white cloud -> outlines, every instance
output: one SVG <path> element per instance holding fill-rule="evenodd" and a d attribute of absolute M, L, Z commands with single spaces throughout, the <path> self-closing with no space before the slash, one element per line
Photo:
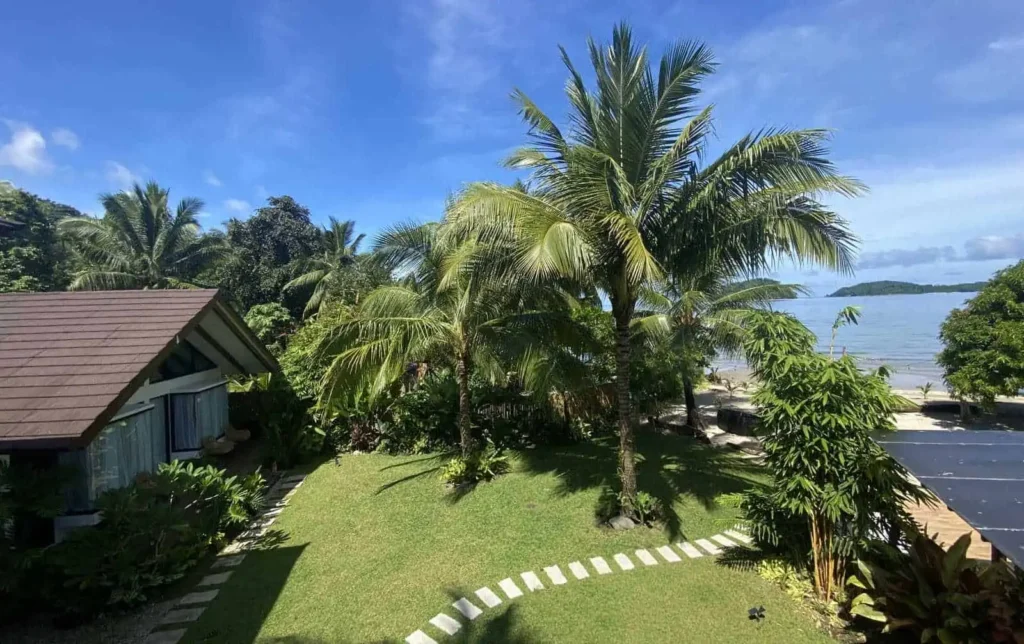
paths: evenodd
<path fill-rule="evenodd" d="M 66 148 L 73 151 L 80 147 L 80 140 L 77 134 L 71 130 L 66 128 L 58 128 L 51 132 L 51 141 L 55 144 Z"/>
<path fill-rule="evenodd" d="M 26 124 L 9 121 L 5 122 L 11 133 L 11 140 L 0 147 L 0 166 L 9 166 L 30 174 L 42 174 L 50 172 L 54 166 L 46 152 L 46 142 L 42 134 L 37 130 Z"/>
<path fill-rule="evenodd" d="M 250 213 L 253 209 L 251 205 L 246 201 L 239 199 L 228 199 L 224 201 L 224 206 L 227 210 L 244 214 Z"/>
<path fill-rule="evenodd" d="M 989 235 L 969 240 L 965 244 L 966 259 L 974 261 L 1000 259 L 1019 259 L 1024 257 L 1024 233 L 1014 235 Z"/>
<path fill-rule="evenodd" d="M 1000 38 L 988 44 L 989 49 L 996 51 L 1014 51 L 1024 49 L 1024 36 L 1018 36 L 1016 37 Z"/>
<path fill-rule="evenodd" d="M 124 165 L 118 162 L 112 161 L 107 161 L 105 175 L 108 181 L 125 190 L 129 189 L 136 183 L 141 183 L 141 178 Z"/>
<path fill-rule="evenodd" d="M 204 181 L 209 185 L 215 187 L 220 187 L 223 185 L 221 180 L 211 171 L 207 171 L 204 175 Z"/>

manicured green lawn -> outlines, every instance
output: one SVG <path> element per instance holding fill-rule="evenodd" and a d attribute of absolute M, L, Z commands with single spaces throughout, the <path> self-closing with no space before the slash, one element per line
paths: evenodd
<path fill-rule="evenodd" d="M 647 434 L 640 436 L 640 487 L 672 503 L 672 516 L 664 528 L 614 532 L 594 526 L 593 510 L 603 486 L 615 479 L 615 451 L 611 443 L 529 451 L 517 455 L 512 472 L 457 499 L 447 493 L 437 476 L 437 458 L 345 455 L 339 467 L 328 461 L 311 473 L 274 526 L 289 535 L 283 544 L 250 553 L 184 640 L 194 642 L 399 642 L 419 628 L 441 642 L 640 642 L 729 641 L 828 642 L 814 627 L 812 618 L 782 592 L 752 572 L 717 564 L 709 557 L 646 568 L 632 555 L 636 549 L 705 537 L 733 526 L 738 515 L 734 497 L 715 501 L 719 495 L 742 491 L 758 479 L 758 472 L 732 455 L 702 447 L 687 438 Z M 483 608 L 472 592 L 485 585 L 501 595 L 497 582 L 511 576 L 525 592 L 519 573 L 533 569 L 549 587 L 490 609 L 451 639 L 426 622 L 440 611 L 461 618 L 450 603 L 464 595 Z M 569 573 L 568 562 L 604 556 L 617 572 L 578 581 Z M 570 581 L 556 588 L 549 584 L 542 568 L 557 563 Z M 610 558 L 624 551 L 637 563 L 637 570 L 621 573 Z M 747 619 L 746 608 L 764 604 L 768 617 L 760 627 Z"/>

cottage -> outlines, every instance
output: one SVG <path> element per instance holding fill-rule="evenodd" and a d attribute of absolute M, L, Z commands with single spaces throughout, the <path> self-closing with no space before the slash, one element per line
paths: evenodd
<path fill-rule="evenodd" d="M 223 448 L 229 426 L 226 375 L 276 372 L 278 363 L 235 312 L 211 289 L 9 294 L 0 295 L 0 459 L 13 464 L 22 461 L 44 466 L 59 464 L 74 466 L 78 476 L 67 492 L 66 513 L 41 529 L 44 538 L 60 539 L 67 530 L 97 522 L 94 502 L 101 492 L 126 485 L 142 472 L 153 470 L 160 463 L 199 456 L 204 450 Z"/>

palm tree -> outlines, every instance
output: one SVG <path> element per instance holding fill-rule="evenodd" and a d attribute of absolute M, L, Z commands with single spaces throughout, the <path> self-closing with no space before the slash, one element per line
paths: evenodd
<path fill-rule="evenodd" d="M 155 182 L 150 182 L 144 188 L 136 183 L 131 191 L 101 195 L 100 200 L 105 210 L 103 218 L 77 217 L 64 219 L 57 224 L 61 235 L 68 240 L 84 261 L 85 267 L 77 273 L 69 289 L 80 290 L 194 287 L 197 275 L 226 252 L 223 235 L 202 232 L 196 219 L 204 204 L 197 198 L 185 198 L 180 201 L 174 214 L 169 211 L 169 190 L 163 189 Z"/>
<path fill-rule="evenodd" d="M 302 274 L 288 282 L 284 287 L 284 291 L 312 288 L 312 292 L 304 310 L 304 317 L 317 312 L 324 302 L 332 286 L 340 282 L 346 271 L 357 263 L 359 247 L 365 236 L 361 234 L 354 237 L 354 221 L 341 222 L 330 216 L 330 226 L 323 231 L 324 250 L 322 255 L 306 260 Z"/>
<path fill-rule="evenodd" d="M 378 260 L 405 277 L 397 284 L 379 287 L 366 296 L 350 320 L 341 324 L 325 350 L 336 355 L 324 378 L 321 404 L 327 404 L 336 396 L 354 394 L 375 398 L 392 387 L 414 362 L 453 368 L 458 386 L 458 423 L 462 456 L 469 457 L 477 450 L 471 428 L 470 377 L 474 373 L 495 381 L 505 379 L 517 357 L 531 354 L 566 320 L 566 299 L 553 289 L 536 289 L 532 285 L 508 279 L 507 254 L 474 239 L 461 239 L 445 234 L 442 224 L 432 223 L 418 226 L 398 225 L 381 234 L 374 251 Z"/>
<path fill-rule="evenodd" d="M 683 375 L 684 397 L 687 415 L 687 425 L 696 430 L 704 429 L 696 401 L 694 387 L 694 374 L 704 361 L 720 353 L 738 356 L 747 332 L 747 321 L 750 311 L 768 309 L 773 300 L 793 298 L 806 291 L 802 286 L 757 279 L 741 281 L 731 280 L 717 273 L 711 272 L 665 286 L 664 291 L 649 291 L 641 295 L 642 310 L 633 321 L 634 332 L 656 339 L 667 339 L 671 347 L 694 364 Z"/>
<path fill-rule="evenodd" d="M 640 293 L 671 275 L 701 274 L 711 265 L 723 266 L 728 274 L 758 274 L 781 257 L 820 264 L 842 271 L 851 269 L 855 240 L 840 217 L 824 208 L 817 199 L 827 193 L 855 196 L 863 188 L 857 181 L 839 174 L 827 157 L 828 132 L 821 130 L 765 130 L 745 136 L 709 163 L 702 165 L 712 128 L 712 107 L 696 111 L 700 81 L 715 69 L 711 53 L 701 44 L 684 42 L 668 48 L 654 73 L 645 50 L 635 47 L 629 27 L 621 25 L 614 29 L 612 44 L 605 49 L 589 41 L 597 88 L 591 92 L 563 49 L 562 58 L 570 76 L 566 91 L 570 105 L 569 128 L 565 133 L 528 97 L 518 89 L 514 94 L 533 143 L 513 153 L 506 163 L 511 167 L 531 171 L 530 193 L 492 184 L 473 184 L 465 190 L 451 223 L 489 237 L 516 240 L 516 273 L 530 280 L 558 275 L 591 284 L 606 293 L 615 320 L 621 491 L 629 514 L 636 491 L 633 416 L 629 395 L 630 328 Z"/>

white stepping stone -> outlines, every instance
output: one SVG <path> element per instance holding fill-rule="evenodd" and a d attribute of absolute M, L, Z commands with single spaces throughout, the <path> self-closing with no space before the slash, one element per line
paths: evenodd
<path fill-rule="evenodd" d="M 710 538 L 723 546 L 727 548 L 732 548 L 737 547 L 737 544 L 723 535 L 715 535 Z"/>
<path fill-rule="evenodd" d="M 307 476 L 304 474 L 295 474 L 285 477 L 284 477 L 283 481 L 286 482 L 298 481 L 299 482 L 303 481 Z"/>
<path fill-rule="evenodd" d="M 266 511 L 261 515 L 265 518 L 275 518 L 279 516 L 283 511 L 284 507 L 279 507 Z"/>
<path fill-rule="evenodd" d="M 703 553 L 691 544 L 687 542 L 680 542 L 676 544 L 679 549 L 690 558 L 695 558 L 702 557 Z"/>
<path fill-rule="evenodd" d="M 429 620 L 430 623 L 447 634 L 449 635 L 453 635 L 460 630 L 462 624 L 448 615 L 443 613 L 440 613 L 433 618 Z"/>
<path fill-rule="evenodd" d="M 646 565 L 649 566 L 657 565 L 658 563 L 657 559 L 648 551 L 644 549 L 640 549 L 635 552 L 635 554 L 640 561 Z"/>
<path fill-rule="evenodd" d="M 244 559 L 244 555 L 235 555 L 231 556 L 219 556 L 212 566 L 212 568 L 233 568 L 240 564 Z"/>
<path fill-rule="evenodd" d="M 510 599 L 514 599 L 523 595 L 523 593 L 510 577 L 499 581 L 499 586 L 502 590 Z"/>
<path fill-rule="evenodd" d="M 622 553 L 617 553 L 613 558 L 623 571 L 631 570 L 635 567 L 633 563 L 626 555 Z"/>
<path fill-rule="evenodd" d="M 409 644 L 437 644 L 436 640 L 433 639 L 420 630 L 417 630 L 408 636 L 405 641 Z"/>
<path fill-rule="evenodd" d="M 501 604 L 502 600 L 492 591 L 488 587 L 484 587 L 474 592 L 477 596 L 487 607 L 492 608 Z"/>
<path fill-rule="evenodd" d="M 214 590 L 193 592 L 186 595 L 179 600 L 178 605 L 203 604 L 209 603 L 216 597 L 219 592 L 219 589 L 212 589 Z"/>
<path fill-rule="evenodd" d="M 161 620 L 161 624 L 173 624 L 187 622 L 194 622 L 201 616 L 206 607 L 199 607 L 197 608 L 176 609 L 168 611 Z"/>
<path fill-rule="evenodd" d="M 184 635 L 187 629 L 177 629 L 173 630 L 158 631 L 149 634 L 144 641 L 144 644 L 176 644 Z"/>
<path fill-rule="evenodd" d="M 584 579 L 590 577 L 589 573 L 580 561 L 570 562 L 569 566 L 570 570 L 574 576 L 578 579 Z"/>
<path fill-rule="evenodd" d="M 590 561 L 595 570 L 601 575 L 610 574 L 613 572 L 607 562 L 601 557 L 593 557 Z"/>
<path fill-rule="evenodd" d="M 544 568 L 546 574 L 554 585 L 562 585 L 567 583 L 567 579 L 557 565 Z"/>
<path fill-rule="evenodd" d="M 725 534 L 745 544 L 750 544 L 754 541 L 750 537 L 744 534 L 734 530 L 726 530 Z"/>
<path fill-rule="evenodd" d="M 544 586 L 538 576 L 532 571 L 521 573 L 521 576 L 526 586 L 530 591 L 543 590 Z"/>
<path fill-rule="evenodd" d="M 470 620 L 474 620 L 484 612 L 475 605 L 465 598 L 462 598 L 452 604 L 463 616 Z"/>
<path fill-rule="evenodd" d="M 233 573 L 229 571 L 223 573 L 211 574 L 204 577 L 197 585 L 201 586 L 219 585 L 226 582 Z"/>
<path fill-rule="evenodd" d="M 716 555 L 721 554 L 721 550 L 711 542 L 706 539 L 698 539 L 694 542 L 702 548 L 712 555 Z"/>
<path fill-rule="evenodd" d="M 681 558 L 670 548 L 672 547 L 666 545 L 656 548 L 656 550 L 668 563 L 680 562 Z"/>

